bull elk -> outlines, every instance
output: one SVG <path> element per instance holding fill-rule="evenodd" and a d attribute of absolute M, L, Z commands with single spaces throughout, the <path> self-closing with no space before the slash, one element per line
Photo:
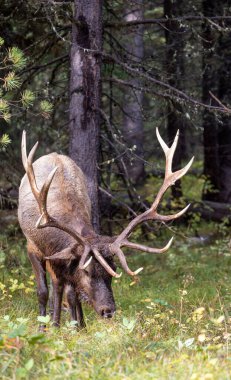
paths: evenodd
<path fill-rule="evenodd" d="M 86 301 L 92 306 L 98 314 L 105 318 L 111 318 L 115 311 L 115 303 L 111 285 L 113 277 L 117 278 L 122 275 L 117 273 L 113 258 L 117 257 L 122 268 L 129 276 L 136 276 L 143 268 L 132 271 L 128 265 L 122 247 L 153 253 L 161 253 L 166 251 L 172 243 L 172 238 L 164 248 L 153 248 L 131 242 L 128 239 L 135 227 L 141 223 L 150 220 L 165 222 L 178 218 L 187 210 L 189 206 L 174 215 L 160 215 L 157 210 L 159 204 L 166 190 L 185 174 L 191 166 L 193 159 L 182 169 L 172 173 L 172 162 L 178 139 L 178 132 L 170 148 L 166 144 L 161 137 L 157 128 L 156 132 L 157 137 L 166 157 L 166 168 L 164 181 L 150 209 L 135 217 L 119 235 L 111 237 L 96 234 L 91 223 L 91 207 L 84 175 L 81 170 L 71 159 L 66 156 L 53 153 L 43 156 L 33 163 L 33 159 L 38 143 L 34 145 L 28 156 L 26 150 L 26 131 L 23 132 L 22 141 L 22 160 L 26 173 L 21 182 L 19 193 L 19 208 L 18 213 L 20 225 L 27 240 L 27 252 L 32 265 L 36 280 L 40 315 L 45 316 L 48 297 L 48 290 L 46 276 L 46 270 L 50 274 L 53 285 L 53 299 L 54 303 L 53 322 L 57 327 L 60 322 L 61 307 L 63 291 L 65 287 L 68 302 L 72 319 L 78 322 L 79 326 L 84 326 L 84 321 L 81 302 Z"/>

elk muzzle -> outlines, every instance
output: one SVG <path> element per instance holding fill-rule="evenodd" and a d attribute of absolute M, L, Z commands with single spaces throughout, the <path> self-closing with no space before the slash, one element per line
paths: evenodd
<path fill-rule="evenodd" d="M 112 290 L 111 284 L 111 280 L 107 281 L 106 280 L 101 278 L 101 279 L 96 282 L 98 283 L 93 285 L 93 306 L 98 315 L 99 315 L 103 318 L 112 318 L 115 313 L 116 309 L 116 307 Z"/>

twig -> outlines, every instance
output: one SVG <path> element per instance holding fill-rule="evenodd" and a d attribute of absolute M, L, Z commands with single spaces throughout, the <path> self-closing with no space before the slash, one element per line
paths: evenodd
<path fill-rule="evenodd" d="M 54 59 L 55 60 L 52 60 L 44 64 L 39 65 L 35 66 L 32 66 L 20 72 L 20 75 L 24 74 L 26 72 L 33 70 L 39 70 L 54 64 L 55 63 L 61 61 L 67 60 L 69 56 L 70 55 L 66 54 L 64 55 L 63 55 Z"/>
<path fill-rule="evenodd" d="M 99 187 L 99 190 L 103 193 L 105 194 L 112 199 L 116 201 L 116 203 L 117 203 L 127 209 L 132 215 L 136 217 L 137 215 L 137 213 L 130 207 L 125 203 L 119 200 L 106 190 L 101 187 Z"/>
<path fill-rule="evenodd" d="M 172 21 L 176 21 L 181 23 L 187 21 L 207 21 L 205 20 L 212 21 L 231 21 L 231 16 L 216 16 L 210 17 L 200 16 L 196 16 L 192 15 L 192 16 L 177 17 L 167 18 L 153 18 L 140 20 L 124 21 L 106 22 L 103 27 L 116 28 L 125 27 L 129 27 L 147 24 L 160 24 L 167 23 L 171 20 Z"/>
<path fill-rule="evenodd" d="M 231 113 L 231 109 L 224 105 L 210 90 L 209 92 L 210 96 L 223 108 L 224 112 Z"/>

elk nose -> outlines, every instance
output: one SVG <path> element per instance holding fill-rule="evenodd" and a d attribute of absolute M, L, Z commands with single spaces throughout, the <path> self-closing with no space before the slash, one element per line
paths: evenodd
<path fill-rule="evenodd" d="M 114 314 L 114 310 L 113 312 L 110 308 L 104 307 L 106 308 L 102 308 L 101 312 L 101 316 L 104 318 L 112 318 Z"/>

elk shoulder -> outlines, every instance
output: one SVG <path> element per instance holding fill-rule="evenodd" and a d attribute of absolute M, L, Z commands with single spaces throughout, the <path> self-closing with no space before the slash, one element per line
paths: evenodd
<path fill-rule="evenodd" d="M 51 171 L 57 166 L 58 168 L 49 190 L 47 202 L 49 213 L 64 224 L 70 226 L 83 235 L 87 235 L 92 231 L 91 220 L 91 208 L 85 178 L 82 170 L 69 157 L 55 153 L 51 153 L 40 158 L 33 163 L 37 186 L 39 190 Z M 19 196 L 19 208 L 18 215 L 20 224 L 24 234 L 27 238 L 28 242 L 33 241 L 39 250 L 47 256 L 49 256 L 63 249 L 73 241 L 76 245 L 76 241 L 66 233 L 55 228 L 40 229 L 36 229 L 35 225 L 40 215 L 38 205 L 31 189 L 26 173 L 21 182 Z"/>

